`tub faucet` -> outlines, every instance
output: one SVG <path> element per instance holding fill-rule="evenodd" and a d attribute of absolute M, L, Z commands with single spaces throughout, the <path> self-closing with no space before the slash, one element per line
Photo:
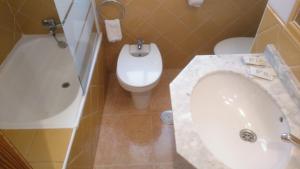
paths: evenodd
<path fill-rule="evenodd" d="M 57 39 L 56 34 L 57 28 L 62 26 L 62 24 L 56 22 L 55 19 L 51 18 L 49 19 L 43 19 L 41 22 L 43 26 L 48 28 L 50 35 L 52 35 L 55 40 L 56 41 L 58 46 L 61 48 L 66 48 L 68 46 L 66 42 L 62 41 Z"/>
<path fill-rule="evenodd" d="M 137 46 L 138 50 L 141 50 L 143 46 L 144 41 L 140 39 L 138 39 L 137 42 Z"/>
<path fill-rule="evenodd" d="M 300 139 L 293 135 L 294 134 L 287 133 L 285 133 L 281 135 L 281 139 L 286 142 L 288 142 L 300 147 Z"/>
<path fill-rule="evenodd" d="M 50 18 L 52 19 L 43 19 L 41 22 L 43 26 L 48 28 L 50 33 L 51 34 L 55 33 L 57 29 L 58 26 L 60 26 L 60 24 L 57 24 L 55 20 L 56 19 Z"/>

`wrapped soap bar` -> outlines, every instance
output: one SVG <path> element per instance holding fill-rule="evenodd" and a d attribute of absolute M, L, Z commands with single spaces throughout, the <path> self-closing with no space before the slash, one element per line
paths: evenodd
<path fill-rule="evenodd" d="M 262 56 L 244 56 L 243 59 L 244 63 L 247 64 L 251 65 L 264 66 L 266 65 L 266 61 L 264 57 Z"/>
<path fill-rule="evenodd" d="M 276 75 L 276 71 L 275 73 L 274 69 L 270 68 L 264 68 L 250 67 L 249 70 L 249 74 L 254 76 L 268 80 L 270 80 L 270 81 L 274 79 Z"/>

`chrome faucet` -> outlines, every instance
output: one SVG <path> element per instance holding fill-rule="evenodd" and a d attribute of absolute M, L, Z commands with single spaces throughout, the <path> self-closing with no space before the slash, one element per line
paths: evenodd
<path fill-rule="evenodd" d="M 62 41 L 57 39 L 56 34 L 57 28 L 62 26 L 62 24 L 56 22 L 55 19 L 51 18 L 49 19 L 43 19 L 41 22 L 43 26 L 48 28 L 50 35 L 52 35 L 55 40 L 60 48 L 66 48 L 68 46 L 66 42 Z"/>
<path fill-rule="evenodd" d="M 288 142 L 300 147 L 300 139 L 293 135 L 294 134 L 287 133 L 285 133 L 281 135 L 281 139 L 286 142 Z"/>
<path fill-rule="evenodd" d="M 138 39 L 137 42 L 137 46 L 138 50 L 141 50 L 143 46 L 144 41 L 140 39 Z"/>
<path fill-rule="evenodd" d="M 50 33 L 51 34 L 55 33 L 57 29 L 58 26 L 60 26 L 60 24 L 57 24 L 55 20 L 56 19 L 51 18 L 49 19 L 44 19 L 41 21 L 42 25 L 48 28 Z"/>

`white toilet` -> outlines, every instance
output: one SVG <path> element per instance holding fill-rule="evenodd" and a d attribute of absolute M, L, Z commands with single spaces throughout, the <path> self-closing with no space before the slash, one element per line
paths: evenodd
<path fill-rule="evenodd" d="M 254 38 L 252 37 L 236 37 L 232 38 L 226 39 L 222 41 L 218 42 L 214 48 L 214 54 L 218 55 L 221 54 L 240 54 L 251 53 L 251 48 L 254 41 Z"/>
<path fill-rule="evenodd" d="M 149 103 L 151 96 L 151 91 L 158 83 L 160 79 L 163 69 L 161 54 L 156 44 L 152 43 L 147 45 L 143 45 L 139 50 L 137 45 L 127 45 L 129 44 L 124 45 L 119 55 L 117 66 L 117 74 L 118 80 L 121 86 L 126 90 L 130 92 L 135 106 L 138 109 L 146 109 Z"/>

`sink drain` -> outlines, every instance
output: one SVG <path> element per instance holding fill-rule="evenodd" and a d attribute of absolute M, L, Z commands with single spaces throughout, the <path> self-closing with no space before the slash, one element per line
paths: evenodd
<path fill-rule="evenodd" d="M 240 138 L 244 141 L 253 143 L 257 141 L 257 136 L 252 130 L 246 129 L 242 129 L 240 132 Z"/>

